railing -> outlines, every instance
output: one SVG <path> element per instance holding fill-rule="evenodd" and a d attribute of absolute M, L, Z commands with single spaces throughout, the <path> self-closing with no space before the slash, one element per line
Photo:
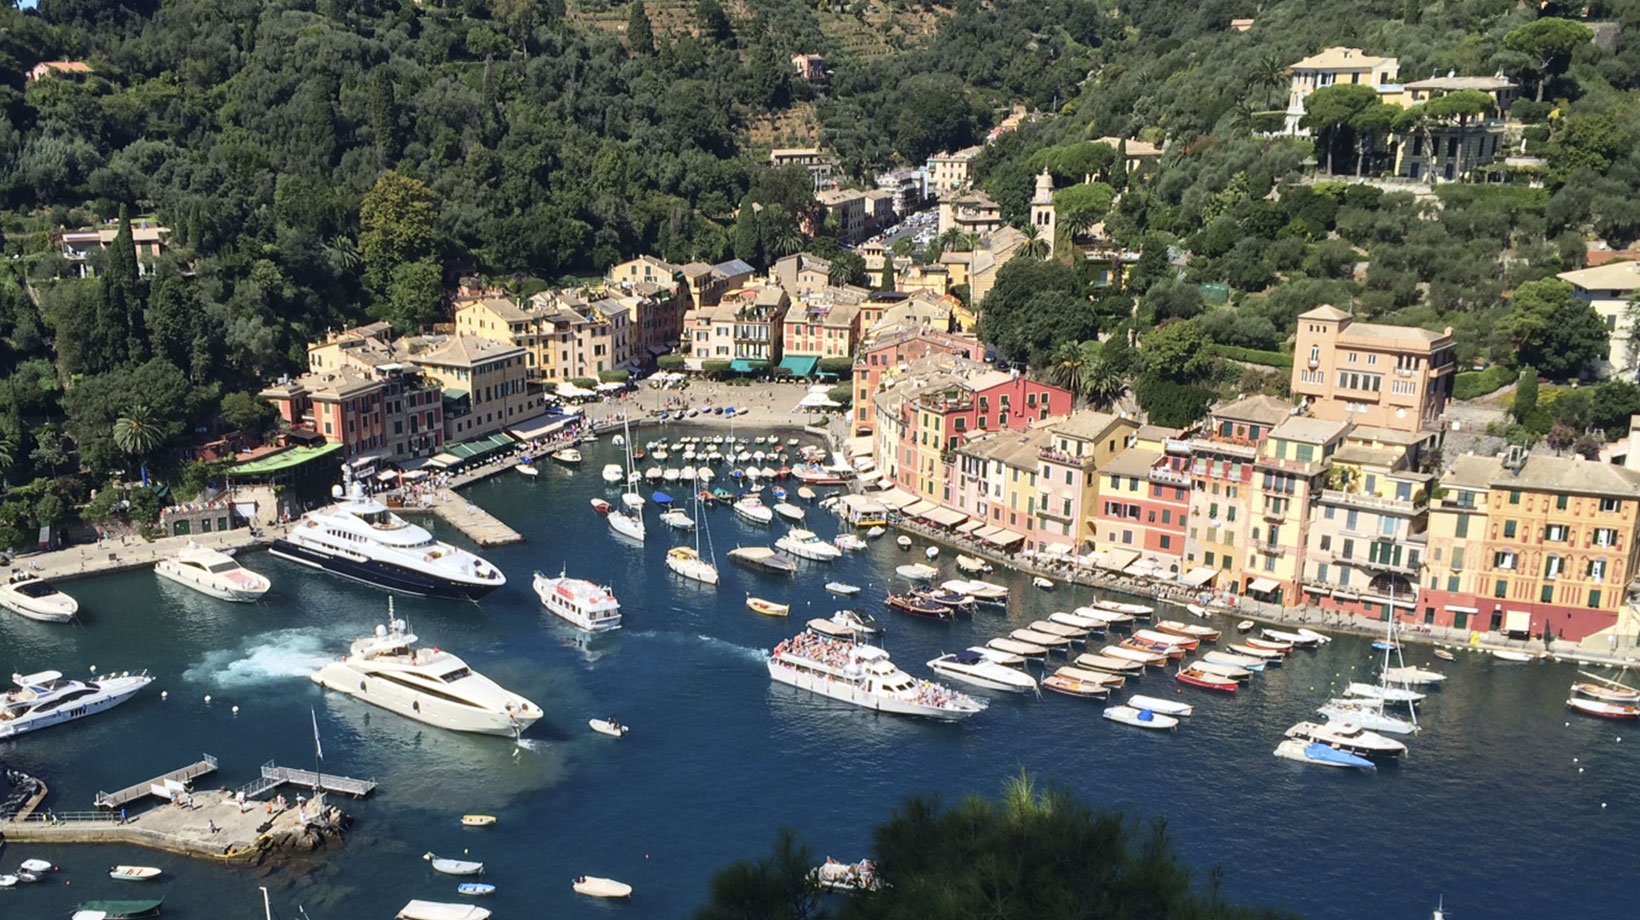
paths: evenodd
<path fill-rule="evenodd" d="M 1356 493 L 1324 488 L 1320 493 L 1320 499 L 1324 501 L 1335 502 L 1407 514 L 1413 514 L 1427 507 L 1427 504 L 1417 504 L 1412 501 L 1384 497 L 1369 493 Z"/>
<path fill-rule="evenodd" d="M 1187 439 L 1180 439 L 1168 438 L 1163 440 L 1164 452 L 1168 453 L 1185 454 L 1189 454 L 1192 449 L 1192 442 Z"/>
<path fill-rule="evenodd" d="M 1190 486 L 1191 482 L 1188 474 L 1165 467 L 1152 467 L 1147 476 L 1152 482 L 1165 483 L 1180 486 Z"/>
<path fill-rule="evenodd" d="M 1094 459 L 1091 455 L 1087 456 L 1076 455 L 1050 447 L 1043 447 L 1038 450 L 1039 459 L 1075 465 L 1079 466 L 1092 461 Z"/>
<path fill-rule="evenodd" d="M 121 820 L 118 812 L 102 811 L 78 811 L 60 812 L 56 811 L 46 812 L 37 810 L 24 818 L 15 818 L 10 820 L 21 823 L 56 825 L 57 824 L 84 823 L 117 823 Z"/>

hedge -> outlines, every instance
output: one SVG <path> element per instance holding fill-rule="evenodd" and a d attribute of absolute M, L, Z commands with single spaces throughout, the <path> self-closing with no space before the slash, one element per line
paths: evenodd
<path fill-rule="evenodd" d="M 684 356 L 680 355 L 663 355 L 657 358 L 657 367 L 661 370 L 671 372 L 683 370 L 686 366 L 686 360 Z"/>
<path fill-rule="evenodd" d="M 1491 393 L 1515 381 L 1518 376 L 1517 372 L 1503 365 L 1493 365 L 1482 371 L 1457 373 L 1454 385 L 1453 398 L 1457 400 L 1471 400 Z"/>
<path fill-rule="evenodd" d="M 1219 344 L 1211 345 L 1212 353 L 1221 357 L 1247 363 L 1291 370 L 1293 366 L 1293 357 L 1286 353 Z"/>
<path fill-rule="evenodd" d="M 589 377 L 576 377 L 571 379 L 571 384 L 576 387 L 589 390 L 594 389 L 598 383 L 596 379 Z"/>
<path fill-rule="evenodd" d="M 623 369 L 599 371 L 598 374 L 600 380 L 605 383 L 619 383 L 623 384 L 628 382 L 631 376 L 631 372 Z"/>

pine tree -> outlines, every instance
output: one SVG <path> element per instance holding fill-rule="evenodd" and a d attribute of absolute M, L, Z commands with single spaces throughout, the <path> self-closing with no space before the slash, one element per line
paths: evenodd
<path fill-rule="evenodd" d="M 632 0 L 629 11 L 629 20 L 627 34 L 629 49 L 634 54 L 648 55 L 654 52 L 654 33 L 642 0 Z"/>

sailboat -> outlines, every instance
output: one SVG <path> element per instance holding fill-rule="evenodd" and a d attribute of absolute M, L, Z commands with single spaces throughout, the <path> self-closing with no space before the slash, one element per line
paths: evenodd
<path fill-rule="evenodd" d="M 1373 728 L 1408 734 L 1418 732 L 1416 703 L 1423 696 L 1411 690 L 1413 682 L 1411 672 L 1419 672 L 1406 666 L 1397 635 L 1396 617 L 1393 613 L 1386 619 L 1386 635 L 1382 641 L 1373 643 L 1373 648 L 1383 650 L 1379 684 L 1375 691 L 1371 688 L 1352 685 L 1351 696 L 1366 698 L 1356 706 L 1339 706 L 1340 701 L 1331 701 L 1322 711 L 1330 721 L 1357 724 L 1364 728 Z M 1382 711 L 1389 702 L 1405 702 L 1409 713 L 1408 720 L 1401 720 Z M 1399 661 L 1399 666 L 1391 668 L 1391 654 Z M 1438 679 L 1445 677 L 1428 672 Z"/>
<path fill-rule="evenodd" d="M 629 420 L 623 419 L 623 430 L 626 436 L 627 446 L 625 454 L 627 477 L 627 490 L 621 495 L 621 501 L 625 507 L 635 512 L 642 508 L 645 500 L 637 490 L 637 483 L 641 481 L 639 475 L 635 469 L 630 444 Z"/>
<path fill-rule="evenodd" d="M 707 527 L 706 519 L 700 512 L 700 493 L 696 492 L 695 497 L 697 518 L 700 526 L 695 529 L 695 544 L 693 548 L 686 546 L 675 547 L 667 553 L 665 563 L 668 568 L 680 576 L 715 586 L 719 578 L 718 572 L 711 560 L 710 542 L 706 557 L 701 556 L 700 547 L 701 531 Z"/>
<path fill-rule="evenodd" d="M 644 499 L 634 491 L 635 487 L 628 485 L 629 491 L 622 495 L 622 501 L 628 511 L 610 510 L 605 516 L 610 528 L 617 533 L 642 543 L 646 536 L 641 509 Z M 630 450 L 630 435 L 628 430 L 627 436 L 628 446 L 626 461 L 628 470 L 631 470 L 632 462 Z"/>

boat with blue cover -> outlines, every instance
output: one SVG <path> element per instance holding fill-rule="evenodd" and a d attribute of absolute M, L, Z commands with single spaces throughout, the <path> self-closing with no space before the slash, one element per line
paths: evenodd
<path fill-rule="evenodd" d="M 1372 761 L 1352 753 L 1334 748 L 1320 742 L 1309 742 L 1295 738 L 1291 738 L 1280 743 L 1273 753 L 1278 757 L 1298 762 L 1330 767 L 1349 768 L 1356 768 L 1364 770 L 1375 770 L 1376 766 Z"/>
<path fill-rule="evenodd" d="M 458 893 L 468 896 L 487 896 L 493 894 L 497 888 L 492 884 L 482 883 L 463 883 L 458 886 Z"/>

